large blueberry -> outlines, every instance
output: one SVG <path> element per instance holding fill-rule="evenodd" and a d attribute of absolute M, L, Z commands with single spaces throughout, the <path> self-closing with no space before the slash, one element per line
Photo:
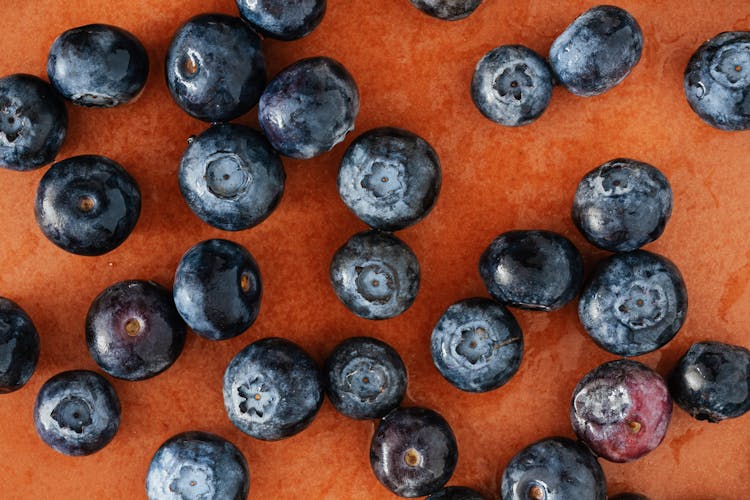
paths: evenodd
<path fill-rule="evenodd" d="M 437 491 L 434 493 L 428 496 L 426 500 L 487 500 L 486 497 L 475 490 L 471 488 L 460 486 L 450 486 Z"/>
<path fill-rule="evenodd" d="M 40 338 L 32 321 L 19 305 L 8 299 L 0 297 L 0 394 L 5 394 L 18 390 L 26 384 L 34 372 L 38 361 L 40 349 Z"/>
<path fill-rule="evenodd" d="M 477 7 L 481 4 L 483 0 L 410 0 L 415 7 L 426 14 L 439 19 L 450 21 L 460 20 L 472 14 Z"/>
<path fill-rule="evenodd" d="M 244 19 L 258 31 L 264 35 L 273 38 L 286 41 L 296 40 L 309 34 L 320 24 L 326 11 L 326 0 L 236 0 L 240 15 Z"/>

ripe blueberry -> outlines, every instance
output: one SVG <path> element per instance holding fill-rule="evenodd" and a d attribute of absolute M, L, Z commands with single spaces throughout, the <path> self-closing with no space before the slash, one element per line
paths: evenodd
<path fill-rule="evenodd" d="M 34 372 L 38 361 L 40 349 L 40 338 L 32 321 L 19 305 L 8 299 L 0 297 L 0 394 L 5 394 L 18 390 L 26 384 Z"/>
<path fill-rule="evenodd" d="M 465 18 L 474 12 L 475 9 L 481 4 L 483 0 L 410 0 L 415 7 L 424 13 L 431 16 L 442 20 L 453 21 Z"/>
<path fill-rule="evenodd" d="M 296 40 L 309 34 L 320 24 L 326 11 L 326 0 L 235 0 L 241 16 L 256 30 L 268 37 L 286 41 Z"/>

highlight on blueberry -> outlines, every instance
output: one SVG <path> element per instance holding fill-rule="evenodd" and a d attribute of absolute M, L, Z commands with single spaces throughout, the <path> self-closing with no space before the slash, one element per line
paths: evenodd
<path fill-rule="evenodd" d="M 235 0 L 241 16 L 246 21 L 257 31 L 268 37 L 286 41 L 296 40 L 308 35 L 321 23 L 326 11 L 326 0 Z"/>

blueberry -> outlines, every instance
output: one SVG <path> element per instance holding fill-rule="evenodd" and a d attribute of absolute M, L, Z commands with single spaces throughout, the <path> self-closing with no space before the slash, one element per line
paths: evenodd
<path fill-rule="evenodd" d="M 442 20 L 453 21 L 465 18 L 474 12 L 475 9 L 481 4 L 483 0 L 410 0 L 413 5 L 422 12 L 431 16 Z"/>
<path fill-rule="evenodd" d="M 600 94 L 619 84 L 630 72 L 640 60 L 643 46 L 643 36 L 639 23 L 626 11 L 616 6 L 600 5 L 588 10 L 575 19 L 553 43 L 550 49 L 549 58 L 551 68 L 556 79 L 572 93 L 582 96 L 592 96 Z"/>
<path fill-rule="evenodd" d="M 649 498 L 644 495 L 632 493 L 622 493 L 608 498 L 610 500 L 649 500 Z"/>
<path fill-rule="evenodd" d="M 0 78 L 0 168 L 21 171 L 33 170 L 53 161 L 62 145 L 67 132 L 68 116 L 64 103 L 57 95 L 49 84 L 35 76 L 23 74 L 15 74 Z"/>
<path fill-rule="evenodd" d="M 520 366 L 524 348 L 522 331 L 512 314 L 503 306 L 491 300 L 482 298 L 470 298 L 451 305 L 443 314 L 432 332 L 431 341 L 432 359 L 437 369 L 451 384 L 462 390 L 472 392 L 486 392 L 504 385 L 517 371 Z"/>
<path fill-rule="evenodd" d="M 18 390 L 26 384 L 34 372 L 38 361 L 40 349 L 40 338 L 32 321 L 19 305 L 8 299 L 0 297 L 0 394 L 5 394 Z"/>
<path fill-rule="evenodd" d="M 175 276 L 173 292 L 175 304 L 179 313 L 190 328 L 201 336 L 213 340 L 225 340 L 239 335 L 253 324 L 259 312 L 262 293 L 262 284 L 259 268 L 253 256 L 243 247 L 236 243 L 221 239 L 212 239 L 198 243 L 189 249 L 180 260 Z"/>
<path fill-rule="evenodd" d="M 578 185 L 573 204 L 572 217 L 575 224 L 588 241 L 599 248 L 615 252 L 623 252 L 635 250 L 657 239 L 662 233 L 670 217 L 672 209 L 672 190 L 665 176 L 656 168 L 648 164 L 630 159 L 620 158 L 605 163 L 586 174 Z"/>
<path fill-rule="evenodd" d="M 354 235 L 335 253 L 330 266 L 330 279 L 335 293 L 345 306 L 355 314 L 366 319 L 387 319 L 397 316 L 409 308 L 416 298 L 420 282 L 420 268 L 416 256 L 405 243 L 393 235 L 376 231 L 366 231 Z"/>
<path fill-rule="evenodd" d="M 192 139 L 182 158 L 179 171 L 180 189 L 190 209 L 206 223 L 223 230 L 236 231 L 253 227 L 267 218 L 276 207 L 281 199 L 284 190 L 285 174 L 281 160 L 261 133 L 244 126 L 235 124 L 220 124 L 211 127 L 196 138 Z"/>
<path fill-rule="evenodd" d="M 250 474 L 246 460 L 242 453 L 235 445 L 221 437 L 210 433 L 198 431 L 191 431 L 176 435 L 164 442 L 154 455 L 149 466 L 146 482 L 146 491 L 149 500 L 193 499 L 198 500 L 247 500 L 250 484 Z"/>
<path fill-rule="evenodd" d="M 48 77 L 53 87 L 65 98 L 77 105 L 108 108 L 132 101 L 139 96 L 146 83 L 149 71 L 149 59 L 145 48 L 134 35 L 118 27 L 102 24 L 92 24 L 67 30 L 55 40 L 48 55 L 47 68 Z"/>
<path fill-rule="evenodd" d="M 183 111 L 200 120 L 211 122 L 220 122 L 232 120 L 246 113 L 257 104 L 266 82 L 266 67 L 259 36 L 240 18 L 221 14 L 202 14 L 189 19 L 175 33 L 167 52 L 165 73 L 168 87 L 174 100 Z"/>
<path fill-rule="evenodd" d="M 278 338 L 265 338 L 248 345 L 233 358 L 226 370 L 223 381 L 223 392 L 225 408 L 232 423 L 244 433 L 261 440 L 279 440 L 299 433 L 312 422 L 323 402 L 324 394 L 322 376 L 316 364 L 304 350 L 289 340 Z"/>
<path fill-rule="evenodd" d="M 403 129 L 384 127 L 366 132 L 353 141 L 344 154 L 338 174 L 338 190 L 343 201 L 354 214 L 374 229 L 389 231 L 399 230 L 417 223 L 432 209 L 440 190 L 442 176 L 439 158 L 433 148 L 423 138 Z"/>
<path fill-rule="evenodd" d="M 43 234 L 53 243 L 64 250 L 78 255 L 97 256 L 112 251 L 125 241 L 135 227 L 141 212 L 141 193 L 135 180 L 117 162 L 102 156 L 84 155 L 66 159 L 56 163 L 44 174 L 38 186 L 34 208 L 37 222 Z"/>
<path fill-rule="evenodd" d="M 344 138 L 347 133 L 354 129 L 354 123 L 359 110 L 359 92 L 351 75 L 338 61 L 325 57 L 316 57 L 301 60 L 284 69 L 269 83 L 260 99 L 258 111 L 260 125 L 273 147 L 283 155 L 300 159 L 309 159 L 330 150 Z"/>
<path fill-rule="evenodd" d="M 287 41 L 299 39 L 311 33 L 321 22 L 326 11 L 326 0 L 235 0 L 241 17 L 262 34 L 271 38 Z"/>
<path fill-rule="evenodd" d="M 428 496 L 426 500 L 488 500 L 484 496 L 475 490 L 467 487 L 457 486 L 449 486 L 451 487 L 446 487 Z"/>
<path fill-rule="evenodd" d="M 539 118 L 548 107 L 552 95 L 553 79 L 551 71 L 546 61 L 534 51 L 521 45 L 504 45 L 491 50 L 482 57 L 476 66 L 471 85 L 471 94 L 475 105 L 485 117 L 499 124 L 507 126 L 520 126 L 529 124 Z"/>
<path fill-rule="evenodd" d="M 711 422 L 719 422 L 725 419 L 742 416 L 750 410 L 750 352 L 744 347 L 712 341 L 694 343 L 680 359 L 668 378 L 670 392 L 676 403 L 693 417 L 699 420 L 707 420 Z"/>
<path fill-rule="evenodd" d="M 653 351 L 665 345 L 675 336 L 685 321 L 687 312 L 687 291 L 681 274 L 677 267 L 665 257 L 645 251 L 640 250 L 628 253 L 616 254 L 602 261 L 593 272 L 581 295 L 578 307 L 579 318 L 585 330 L 600 347 L 618 356 L 636 356 Z"/>
<path fill-rule="evenodd" d="M 435 411 L 418 407 L 398 408 L 388 414 L 379 424 L 372 438 L 370 450 L 370 464 L 377 479 L 392 492 L 403 497 L 416 497 L 428 495 L 442 488 L 450 479 L 455 469 L 458 457 L 458 451 L 455 437 L 447 421 Z"/>

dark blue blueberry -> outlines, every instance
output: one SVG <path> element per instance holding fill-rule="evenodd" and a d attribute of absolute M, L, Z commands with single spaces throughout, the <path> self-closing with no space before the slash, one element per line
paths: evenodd
<path fill-rule="evenodd" d="M 717 422 L 730 418 L 742 416 L 750 410 L 750 351 L 743 347 L 714 341 L 694 343 L 680 359 L 668 378 L 670 393 L 678 405 L 696 419 Z"/>
<path fill-rule="evenodd" d="M 583 263 L 581 255 L 573 244 L 565 237 L 553 232 L 541 230 L 516 230 L 504 233 L 495 238 L 481 256 L 479 263 L 479 272 L 490 294 L 498 301 L 519 308 L 548 311 L 557 309 L 574 299 L 581 285 L 583 274 Z"/>
<path fill-rule="evenodd" d="M 486 497 L 475 490 L 471 488 L 459 486 L 449 486 L 451 487 L 446 487 L 428 496 L 426 500 L 487 500 Z"/>
<path fill-rule="evenodd" d="M 359 92 L 351 75 L 338 61 L 325 57 L 316 57 L 301 60 L 284 69 L 269 83 L 260 99 L 258 112 L 260 125 L 273 147 L 283 155 L 300 159 L 312 158 L 330 150 L 345 138 L 347 133 L 354 129 L 354 123 L 359 110 Z"/>
<path fill-rule="evenodd" d="M 244 19 L 258 31 L 264 35 L 273 38 L 286 41 L 296 40 L 309 34 L 320 24 L 326 11 L 326 0 L 236 0 L 240 15 Z"/>
<path fill-rule="evenodd" d="M 355 314 L 366 319 L 387 319 L 397 316 L 409 308 L 416 298 L 420 282 L 420 267 L 415 254 L 405 243 L 393 235 L 376 231 L 366 231 L 354 235 L 336 252 L 330 266 L 330 279 L 335 293 L 345 306 Z"/>
<path fill-rule="evenodd" d="M 227 367 L 223 381 L 223 392 L 225 408 L 232 423 L 244 433 L 261 440 L 279 440 L 299 433 L 312 422 L 323 402 L 324 394 L 322 375 L 316 364 L 304 350 L 289 340 L 278 338 L 265 338 L 248 345 L 235 356 Z"/>
<path fill-rule="evenodd" d="M 57 246 L 71 253 L 90 256 L 102 255 L 115 249 L 127 239 L 137 223 L 141 209 L 141 193 L 135 180 L 117 162 L 102 156 L 84 155 L 70 158 L 54 164 L 43 176 L 38 186 L 34 208 L 37 222 L 44 235 Z"/>
<path fill-rule="evenodd" d="M 174 100 L 183 111 L 200 120 L 211 122 L 220 122 L 232 120 L 246 113 L 257 104 L 266 82 L 266 67 L 259 36 L 241 18 L 220 14 L 203 14 L 191 18 L 180 27 L 173 37 L 167 53 L 165 73 L 168 87 Z"/>
<path fill-rule="evenodd" d="M 719 129 L 733 131 L 750 130 L 750 31 L 723 32 L 703 44 L 691 57 L 684 74 L 684 88 L 689 105 L 700 118 L 710 125 Z"/>
<path fill-rule="evenodd" d="M 40 339 L 33 322 L 20 306 L 8 299 L 0 297 L 0 394 L 5 394 L 18 390 L 26 384 L 34 372 L 38 361 L 40 349 Z"/>
<path fill-rule="evenodd" d="M 277 206 L 284 192 L 285 174 L 281 160 L 262 134 L 245 126 L 234 124 L 220 124 L 211 127 L 196 138 L 192 139 L 182 158 L 179 171 L 179 181 L 181 192 L 191 210 L 206 223 L 223 230 L 236 231 L 253 227 L 266 219 Z"/>
<path fill-rule="evenodd" d="M 25 171 L 36 169 L 53 161 L 59 150 L 67 133 L 68 115 L 64 104 L 49 84 L 35 76 L 23 74 L 15 74 L 0 78 L 0 167 L 12 170 Z"/>
<path fill-rule="evenodd" d="M 674 264 L 663 256 L 640 250 L 633 252 L 614 255 L 599 263 L 582 291 L 578 308 L 579 318 L 585 330 L 599 346 L 611 353 L 621 356 L 636 356 L 650 352 L 663 346 L 673 338 L 685 321 L 687 312 L 687 291 L 681 273 Z"/>
<path fill-rule="evenodd" d="M 631 493 L 622 493 L 608 498 L 611 500 L 650 500 L 647 496 L 639 494 Z"/>
<path fill-rule="evenodd" d="M 623 252 L 635 250 L 657 239 L 662 233 L 671 215 L 673 198 L 671 188 L 665 176 L 656 168 L 648 164 L 630 159 L 620 158 L 608 162 L 587 173 L 579 183 L 573 203 L 572 216 L 574 223 L 589 242 L 597 247 L 614 252 Z"/>
<path fill-rule="evenodd" d="M 615 6 L 602 5 L 591 8 L 576 18 L 552 44 L 549 55 L 550 66 L 556 79 L 572 93 L 582 96 L 591 96 L 600 94 L 619 84 L 630 72 L 640 60 L 643 46 L 643 36 L 639 24 L 627 11 Z"/>
<path fill-rule="evenodd" d="M 44 383 L 36 398 L 33 412 L 35 428 L 41 439 L 48 445 L 60 453 L 73 456 L 89 455 L 101 449 L 113 439 L 119 427 L 121 416 L 121 408 L 119 399 L 112 385 L 104 378 L 95 372 L 84 370 L 62 372 L 54 376 Z"/>
<path fill-rule="evenodd" d="M 541 116 L 548 106 L 552 95 L 553 79 L 550 68 L 545 60 L 531 49 L 520 45 L 504 45 L 491 50 L 477 63 L 471 85 L 471 94 L 475 105 L 484 116 L 499 124 L 509 126 L 519 126 L 529 124 Z"/>
<path fill-rule="evenodd" d="M 372 438 L 370 450 L 370 464 L 377 479 L 392 492 L 403 497 L 418 497 L 431 494 L 443 487 L 450 479 L 455 469 L 458 458 L 458 451 L 455 437 L 447 421 L 437 412 L 425 408 L 412 407 L 397 409 L 388 414 L 379 424 Z"/>
<path fill-rule="evenodd" d="M 54 42 L 50 50 L 47 63 L 47 73 L 52 86 L 65 98 L 76 104 L 84 106 L 109 108 L 132 101 L 139 96 L 146 83 L 149 71 L 149 60 L 145 48 L 134 35 L 118 27 L 101 24 L 92 24 L 64 31 Z"/>
<path fill-rule="evenodd" d="M 406 369 L 401 358 L 393 348 L 384 342 L 368 337 L 354 337 L 345 340 L 338 344 L 328 358 L 323 374 L 325 385 L 330 401 L 337 410 L 350 418 L 363 419 L 381 418 L 400 404 L 405 394 L 407 379 Z"/>
<path fill-rule="evenodd" d="M 247 500 L 250 485 L 250 474 L 245 457 L 235 445 L 221 437 L 210 433 L 198 431 L 191 431 L 176 435 L 166 441 L 157 451 L 151 461 L 146 478 L 146 491 L 148 500 Z"/>
<path fill-rule="evenodd" d="M 399 230 L 417 223 L 432 209 L 440 190 L 442 176 L 439 158 L 433 148 L 423 138 L 403 129 L 384 127 L 371 130 L 361 135 L 349 146 L 342 159 L 338 175 L 338 190 L 343 201 L 354 214 L 374 229 L 389 231 Z"/>
<path fill-rule="evenodd" d="M 190 328 L 201 336 L 213 340 L 225 340 L 239 335 L 252 325 L 258 316 L 262 294 L 262 284 L 259 268 L 253 256 L 243 247 L 236 243 L 221 239 L 211 239 L 196 244 L 185 253 L 179 263 L 175 276 L 173 292 L 175 304 L 179 313 Z"/>
<path fill-rule="evenodd" d="M 477 7 L 481 4 L 483 0 L 410 0 L 415 7 L 426 14 L 439 19 L 450 21 L 460 20 L 472 14 Z"/>

